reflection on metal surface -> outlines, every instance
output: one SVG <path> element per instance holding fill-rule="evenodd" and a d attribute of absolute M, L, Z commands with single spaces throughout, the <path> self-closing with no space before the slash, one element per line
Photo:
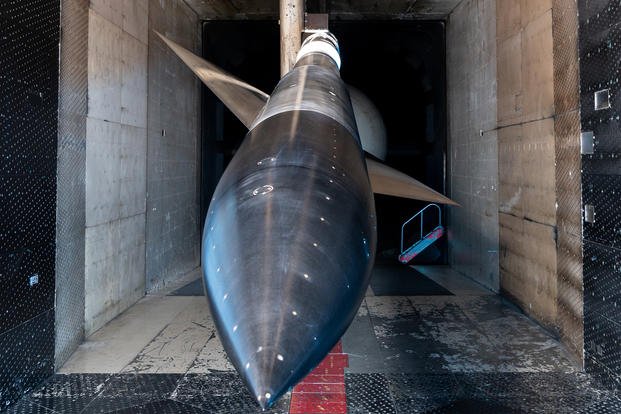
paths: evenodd
<path fill-rule="evenodd" d="M 264 195 L 269 193 L 274 190 L 273 186 L 269 185 L 265 185 L 255 189 L 252 193 L 254 196 L 259 195 Z"/>

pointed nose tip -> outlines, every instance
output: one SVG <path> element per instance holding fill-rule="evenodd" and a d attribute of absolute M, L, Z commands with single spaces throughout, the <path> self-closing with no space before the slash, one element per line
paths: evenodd
<path fill-rule="evenodd" d="M 295 370 L 286 363 L 282 355 L 279 353 L 264 349 L 255 353 L 252 363 L 247 365 L 248 369 L 244 372 L 246 381 L 260 406 L 264 409 L 268 409 L 292 386 L 296 376 L 294 374 Z"/>
<path fill-rule="evenodd" d="M 271 388 L 261 385 L 257 386 L 251 384 L 249 388 L 250 388 L 254 395 L 256 400 L 263 410 L 270 408 L 273 403 L 276 399 L 272 392 L 270 392 Z"/>
<path fill-rule="evenodd" d="M 257 388 L 251 387 L 257 401 L 260 406 L 264 410 L 271 408 L 272 406 L 280 396 L 281 392 L 277 395 L 269 391 L 273 388 L 267 387 L 259 387 Z"/>
<path fill-rule="evenodd" d="M 264 396 L 258 395 L 257 400 L 262 410 L 266 410 L 270 408 L 273 403 L 274 400 L 270 397 L 271 398 L 268 398 Z"/>

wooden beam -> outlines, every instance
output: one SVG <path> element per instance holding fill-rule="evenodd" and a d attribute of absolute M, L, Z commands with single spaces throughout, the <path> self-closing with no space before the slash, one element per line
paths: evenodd
<path fill-rule="evenodd" d="M 280 48 L 281 76 L 283 76 L 292 69 L 295 63 L 296 57 L 301 45 L 302 32 L 304 28 L 304 0 L 280 0 Z"/>

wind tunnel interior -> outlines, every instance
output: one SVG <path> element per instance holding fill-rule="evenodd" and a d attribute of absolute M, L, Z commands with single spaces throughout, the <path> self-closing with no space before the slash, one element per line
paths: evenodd
<path fill-rule="evenodd" d="M 583 369 L 614 388 L 621 385 L 619 304 L 621 300 L 621 212 L 619 84 L 618 80 L 621 9 L 617 0 L 393 0 L 308 0 L 306 4 L 322 4 L 342 48 L 342 78 L 366 94 L 381 112 L 388 134 L 387 163 L 456 200 L 462 207 L 441 210 L 447 233 L 411 267 L 396 263 L 402 223 L 427 204 L 376 195 L 379 227 L 378 265 L 391 264 L 392 285 L 373 284 L 342 346 L 349 359 L 347 398 L 353 412 L 374 412 L 365 402 L 366 389 L 407 390 L 396 403 L 412 402 L 424 387 L 412 386 L 427 381 L 438 394 L 421 396 L 422 402 L 438 401 L 470 380 L 477 384 L 476 410 L 492 397 L 509 395 L 518 410 L 532 398 L 554 401 L 544 412 L 555 411 L 559 401 L 591 402 L 590 385 L 577 381 Z M 34 390 L 21 404 L 78 412 L 88 404 L 97 409 L 122 394 L 130 395 L 123 408 L 145 399 L 141 387 L 166 371 L 166 388 L 152 405 L 179 412 L 203 398 L 207 413 L 225 404 L 222 412 L 255 412 L 255 401 L 240 409 L 242 386 L 219 341 L 201 286 L 201 235 L 211 193 L 247 131 L 155 34 L 154 29 L 269 94 L 279 79 L 278 1 L 270 0 L 57 0 L 0 1 L 0 84 L 5 92 L 0 99 L 0 206 L 4 217 L 0 234 L 0 311 L 4 316 L 0 334 L 0 403 L 4 408 Z M 386 412 L 422 412 L 430 408 L 392 409 Z M 585 394 L 566 394 L 559 381 Z M 511 412 L 493 405 L 489 412 Z M 621 412 L 621 401 L 609 411 Z"/>
<path fill-rule="evenodd" d="M 420 1 L 405 12 L 392 2 L 381 10 L 366 2 L 353 5 L 329 1 L 330 28 L 340 40 L 343 62 L 342 79 L 364 92 L 378 108 L 387 126 L 388 164 L 407 173 L 456 200 L 462 207 L 442 209 L 447 235 L 416 264 L 448 265 L 452 272 L 506 298 L 556 336 L 565 345 L 574 360 L 584 364 L 585 305 L 583 299 L 588 276 L 583 274 L 582 185 L 580 144 L 580 130 L 585 121 L 579 115 L 585 96 L 580 94 L 580 56 L 590 52 L 579 49 L 578 5 L 572 1 L 514 2 L 483 0 L 467 0 L 450 2 Z M 203 53 L 230 71 L 269 92 L 278 79 L 277 56 L 278 27 L 275 22 L 207 20 L 203 26 Z M 204 94 L 204 113 L 221 131 L 210 128 L 211 122 L 203 122 L 203 157 L 217 157 L 208 176 L 202 178 L 205 191 L 202 204 L 204 213 L 206 199 L 244 132 L 242 126 L 221 108 L 211 95 Z M 378 195 L 378 262 L 396 260 L 402 223 L 426 204 Z M 401 278 L 394 294 L 407 292 L 407 282 Z M 601 9 L 585 1 L 584 10 Z M 225 149 L 211 154 L 204 153 L 215 146 Z M 230 44 L 241 52 L 225 51 Z M 594 342 L 601 342 L 601 332 L 596 333 Z"/>
<path fill-rule="evenodd" d="M 330 29 L 338 39 L 342 57 L 341 76 L 345 82 L 363 92 L 379 110 L 387 132 L 387 164 L 415 178 L 444 194 L 446 189 L 446 136 L 445 23 L 440 21 L 348 21 L 338 20 L 330 23 Z M 275 21 L 229 21 L 204 21 L 203 28 L 203 54 L 205 58 L 269 94 L 279 80 L 279 27 Z M 201 211 L 205 216 L 215 185 L 243 139 L 246 129 L 205 86 L 203 92 L 203 161 Z M 429 203 L 380 195 L 375 195 L 378 229 L 378 262 L 396 262 L 401 242 L 401 225 Z M 448 262 L 447 243 L 444 237 L 416 258 L 416 264 L 444 264 Z M 414 225 L 405 230 L 404 245 L 408 247 L 415 242 L 419 232 Z M 424 229 L 425 235 L 437 225 L 438 215 L 434 210 L 427 214 Z"/>

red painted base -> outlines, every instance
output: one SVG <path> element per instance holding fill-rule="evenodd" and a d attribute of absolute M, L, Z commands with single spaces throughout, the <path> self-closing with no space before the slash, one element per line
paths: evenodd
<path fill-rule="evenodd" d="M 321 363 L 294 388 L 292 393 L 289 414 L 314 414 L 318 413 L 327 414 L 347 414 L 347 409 L 344 376 L 344 370 L 348 365 L 348 359 L 347 354 L 342 353 L 342 346 L 340 341 Z"/>

